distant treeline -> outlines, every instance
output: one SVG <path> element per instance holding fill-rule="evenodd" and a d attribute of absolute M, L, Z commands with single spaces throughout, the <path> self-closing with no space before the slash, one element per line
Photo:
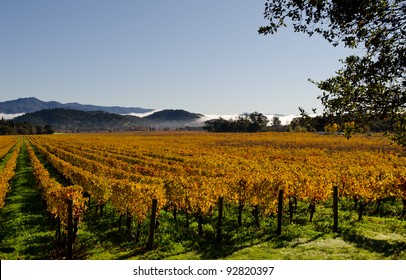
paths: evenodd
<path fill-rule="evenodd" d="M 206 121 L 203 129 L 209 132 L 256 132 L 265 131 L 269 122 L 268 118 L 261 113 L 256 112 L 249 114 L 248 113 L 239 116 L 235 119 L 231 119 L 227 120 L 222 118 L 215 119 Z"/>
<path fill-rule="evenodd" d="M 16 123 L 11 120 L 7 120 L 1 119 L 0 122 L 0 135 L 17 135 L 38 134 L 50 134 L 55 133 L 50 125 L 40 126 L 42 125 L 34 125 L 30 123 L 25 122 L 23 123 Z"/>
<path fill-rule="evenodd" d="M 379 120 L 377 119 L 370 122 L 369 125 L 364 125 L 361 127 L 351 127 L 351 118 L 347 117 L 342 119 L 319 116 L 311 117 L 303 111 L 301 109 L 301 116 L 295 118 L 287 125 L 283 125 L 278 117 L 274 117 L 271 121 L 267 119 L 267 117 L 261 113 L 256 112 L 249 114 L 244 114 L 235 119 L 229 119 L 227 120 L 222 118 L 214 119 L 205 122 L 203 129 L 209 132 L 255 132 L 268 131 L 291 132 L 342 132 L 351 129 L 358 132 L 385 132 L 393 130 L 393 123 L 389 120 Z"/>
<path fill-rule="evenodd" d="M 293 119 L 287 127 L 286 125 L 287 131 L 305 131 L 314 132 L 318 131 L 335 132 L 330 130 L 336 127 L 338 131 L 342 131 L 342 128 L 352 121 L 352 118 L 349 117 L 340 119 L 336 118 L 332 118 L 321 116 L 310 117 L 306 114 L 302 114 L 302 116 Z M 393 127 L 394 123 L 388 119 L 384 120 L 376 119 L 371 121 L 368 125 L 363 125 L 357 128 L 358 132 L 384 132 L 393 131 Z"/>

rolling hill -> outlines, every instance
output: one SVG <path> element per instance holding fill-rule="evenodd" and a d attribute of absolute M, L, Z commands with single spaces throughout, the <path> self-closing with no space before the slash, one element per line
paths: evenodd
<path fill-rule="evenodd" d="M 33 97 L 27 98 L 19 98 L 15 100 L 0 102 L 0 118 L 11 119 L 16 122 L 26 122 L 42 126 L 49 124 L 56 130 L 81 131 L 107 131 L 112 130 L 117 131 L 155 129 L 167 129 L 182 128 L 195 129 L 203 126 L 205 121 L 221 117 L 226 119 L 235 118 L 239 115 L 230 115 L 226 116 L 218 115 L 205 115 L 194 113 L 179 109 L 175 110 L 169 109 L 157 111 L 153 109 L 146 109 L 138 107 L 129 107 L 107 106 L 85 105 L 77 103 L 62 103 L 55 101 L 46 102 Z M 294 116 L 275 115 L 266 115 L 270 121 L 275 116 L 279 117 L 284 125 L 288 123 Z"/>
<path fill-rule="evenodd" d="M 146 109 L 138 107 L 127 107 L 111 106 L 107 106 L 85 105 L 77 103 L 61 103 L 54 101 L 45 102 L 33 97 L 28 98 L 19 98 L 19 99 L 2 102 L 0 102 L 0 113 L 7 114 L 11 114 L 30 113 L 38 111 L 45 109 L 53 109 L 58 108 L 71 109 L 85 111 L 102 111 L 110 113 L 119 114 L 142 113 L 152 112 L 154 109 Z"/>
<path fill-rule="evenodd" d="M 145 119 L 134 116 L 126 116 L 108 113 L 103 111 L 85 111 L 70 109 L 57 108 L 55 109 L 46 109 L 26 114 L 22 116 L 14 118 L 13 121 L 17 123 L 27 122 L 35 125 L 39 125 L 43 126 L 49 124 L 56 130 L 75 131 L 115 131 L 138 130 L 144 130 L 148 127 L 152 127 L 156 125 Z"/>
<path fill-rule="evenodd" d="M 22 115 L 13 119 L 14 123 L 23 123 L 25 122 L 40 126 L 51 125 L 54 130 L 59 131 L 73 131 L 80 132 L 103 131 L 118 131 L 168 129 L 181 128 L 188 126 L 201 126 L 202 122 L 197 122 L 201 115 L 192 113 L 182 110 L 166 110 L 160 111 L 146 117 L 142 118 L 135 116 L 114 114 L 101 111 L 84 111 L 71 109 L 57 108 L 55 109 L 46 109 Z"/>

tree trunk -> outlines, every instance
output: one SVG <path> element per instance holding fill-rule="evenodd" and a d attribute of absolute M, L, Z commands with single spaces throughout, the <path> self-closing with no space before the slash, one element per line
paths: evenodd
<path fill-rule="evenodd" d="M 126 227 L 126 233 L 127 237 L 130 237 L 131 236 L 132 226 L 132 217 L 128 210 L 127 212 Z"/>
<path fill-rule="evenodd" d="M 104 208 L 105 204 L 101 204 L 100 207 L 100 216 L 103 216 L 104 210 Z"/>
<path fill-rule="evenodd" d="M 241 202 L 240 201 L 238 208 L 238 224 L 241 228 L 242 224 L 242 214 L 244 206 L 245 205 Z"/>
<path fill-rule="evenodd" d="M 67 246 L 66 257 L 68 260 L 72 260 L 73 258 L 73 239 L 74 241 L 73 234 L 73 204 L 72 200 L 67 200 L 68 222 L 67 220 Z"/>
<path fill-rule="evenodd" d="M 289 200 L 289 215 L 290 223 L 294 222 L 293 221 L 294 208 L 294 204 L 293 197 L 290 197 Z"/>
<path fill-rule="evenodd" d="M 177 220 L 177 209 L 176 206 L 173 210 L 173 215 L 174 221 L 176 224 Z"/>
<path fill-rule="evenodd" d="M 218 211 L 217 231 L 216 237 L 216 241 L 219 245 L 221 243 L 222 237 L 222 228 L 223 210 L 223 204 L 224 200 L 223 197 L 219 197 L 219 203 L 218 201 L 219 206 Z"/>
<path fill-rule="evenodd" d="M 375 213 L 378 214 L 379 212 L 380 207 L 381 205 L 382 199 L 378 199 L 377 201 L 376 210 L 375 208 Z"/>
<path fill-rule="evenodd" d="M 310 216 L 310 220 L 308 221 L 312 222 L 314 214 L 316 211 L 316 206 L 314 202 L 311 202 L 310 206 L 309 204 Z"/>
<path fill-rule="evenodd" d="M 255 206 L 254 207 L 252 213 L 254 217 L 255 222 L 255 226 L 259 228 L 260 227 L 259 216 L 260 212 L 259 211 L 259 206 L 257 205 Z"/>
<path fill-rule="evenodd" d="M 353 211 L 354 210 L 356 210 L 358 205 L 359 199 L 357 197 L 353 197 L 354 203 L 355 203 Z"/>
<path fill-rule="evenodd" d="M 136 239 L 137 244 L 140 240 L 141 226 L 141 222 L 138 221 L 137 223 L 138 225 L 137 224 Z"/>
<path fill-rule="evenodd" d="M 186 222 L 185 226 L 187 231 L 189 231 L 189 214 L 187 208 L 185 213 L 186 217 Z"/>
<path fill-rule="evenodd" d="M 121 234 L 122 228 L 122 220 L 124 216 L 125 215 L 120 214 L 118 221 L 118 230 Z"/>
<path fill-rule="evenodd" d="M 362 219 L 364 209 L 366 204 L 365 202 L 361 202 L 359 206 L 358 221 L 361 221 Z"/>
<path fill-rule="evenodd" d="M 147 250 L 152 250 L 153 248 L 154 239 L 156 223 L 157 202 L 157 199 L 152 199 L 152 205 L 150 221 L 150 230 L 149 237 L 147 245 Z"/>
<path fill-rule="evenodd" d="M 197 218 L 198 222 L 198 234 L 200 237 L 203 236 L 203 217 L 201 213 L 199 213 Z"/>
<path fill-rule="evenodd" d="M 61 240 L 61 224 L 59 216 L 56 220 L 56 236 L 59 241 Z"/>
<path fill-rule="evenodd" d="M 333 188 L 333 220 L 334 218 L 333 227 L 333 232 L 338 232 L 338 188 L 339 187 L 335 186 Z"/>
<path fill-rule="evenodd" d="M 278 236 L 281 235 L 282 225 L 283 206 L 283 190 L 279 190 L 278 197 L 278 202 L 277 225 L 277 229 L 276 233 Z"/>

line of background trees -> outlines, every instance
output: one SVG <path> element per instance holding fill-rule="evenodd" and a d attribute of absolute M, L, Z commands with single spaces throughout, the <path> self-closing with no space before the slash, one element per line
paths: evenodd
<path fill-rule="evenodd" d="M 250 114 L 246 113 L 241 115 L 234 119 L 226 119 L 222 118 L 214 119 L 205 122 L 203 129 L 209 132 L 260 132 L 267 131 L 290 132 L 342 132 L 349 138 L 354 132 L 389 132 L 393 131 L 393 120 L 389 119 L 385 119 L 383 120 L 378 118 L 370 122 L 369 125 L 364 124 L 361 128 L 353 122 L 351 117 L 345 118 L 338 120 L 334 117 L 329 117 L 321 115 L 311 117 L 301 108 L 299 108 L 302 116 L 294 118 L 288 125 L 283 125 L 278 117 L 274 117 L 270 121 L 266 116 L 261 113 L 255 112 Z"/>
<path fill-rule="evenodd" d="M 54 133 L 54 132 L 53 128 L 49 125 L 42 126 L 38 125 L 34 125 L 30 123 L 24 122 L 26 123 L 16 123 L 10 120 L 6 120 L 2 119 L 0 121 L 0 135 L 15 135 L 42 134 L 50 134 Z"/>
<path fill-rule="evenodd" d="M 212 132 L 256 132 L 265 131 L 269 122 L 267 117 L 261 113 L 254 112 L 250 114 L 246 113 L 239 116 L 235 119 L 231 119 L 227 120 L 220 117 L 221 118 L 210 120 L 205 122 L 203 129 Z"/>

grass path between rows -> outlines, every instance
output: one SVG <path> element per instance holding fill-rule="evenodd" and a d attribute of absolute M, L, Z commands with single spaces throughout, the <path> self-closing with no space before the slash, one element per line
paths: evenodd
<path fill-rule="evenodd" d="M 51 259 L 55 247 L 54 242 L 54 233 L 50 223 L 48 223 L 46 210 L 44 208 L 39 191 L 36 186 L 35 177 L 33 173 L 25 143 L 23 143 L 20 154 L 17 160 L 15 176 L 10 183 L 10 190 L 7 196 L 4 208 L 0 209 L 0 259 L 4 260 L 11 259 Z"/>

